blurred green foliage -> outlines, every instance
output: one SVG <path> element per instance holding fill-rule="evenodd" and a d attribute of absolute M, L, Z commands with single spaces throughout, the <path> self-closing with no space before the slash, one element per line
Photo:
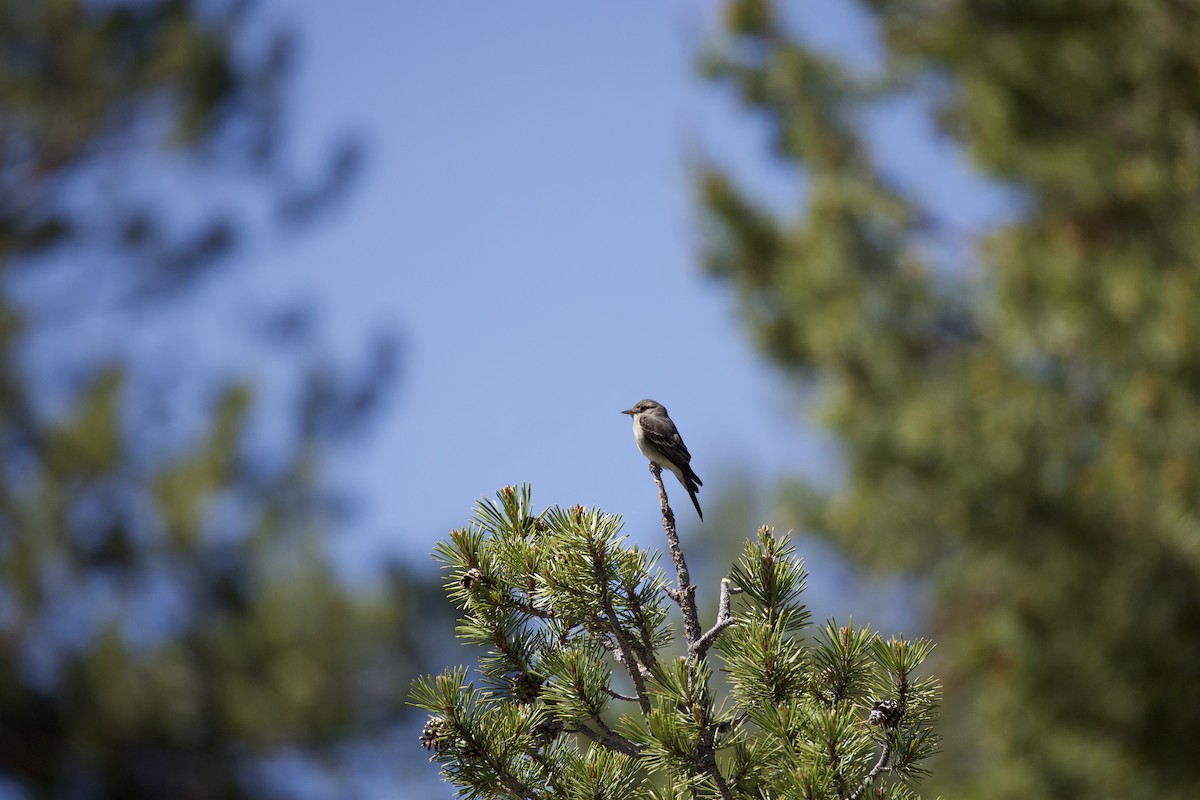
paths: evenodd
<path fill-rule="evenodd" d="M 886 50 L 886 75 L 855 70 L 803 43 L 766 0 L 743 0 L 726 5 L 726 36 L 704 59 L 709 76 L 732 89 L 772 131 L 774 156 L 801 166 L 805 204 L 794 216 L 767 208 L 733 174 L 703 168 L 698 180 L 708 220 L 708 267 L 737 290 L 758 344 L 782 367 L 822 386 L 821 420 L 840 436 L 847 466 L 845 484 L 830 497 L 784 493 L 797 519 L 873 569 L 909 573 L 930 589 L 930 635 L 939 642 L 937 672 L 945 679 L 944 755 L 930 788 L 960 798 L 1195 798 L 1200 779 L 1193 738 L 1200 716 L 1200 6 L 1189 0 L 1062 0 L 1024 4 L 975 0 L 869 2 Z M 971 259 L 946 266 L 925 245 L 948 233 L 932 211 L 882 171 L 858 124 L 873 103 L 895 96 L 915 97 L 936 109 L 943 129 L 990 175 L 1023 195 L 1014 221 L 975 237 Z"/>
<path fill-rule="evenodd" d="M 408 626 L 421 601 L 412 582 L 395 569 L 372 591 L 352 591 L 333 571 L 323 538 L 341 519 L 320 477 L 321 454 L 365 421 L 390 373 L 391 350 L 378 348 L 360 378 L 324 366 L 307 372 L 286 441 L 254 446 L 250 422 L 255 393 L 251 384 L 214 379 L 200 423 L 184 434 L 145 409 L 131 365 L 114 359 L 58 364 L 59 350 L 26 347 L 47 316 L 16 289 L 49 263 L 70 272 L 61 305 L 83 307 L 102 281 L 119 280 L 136 289 L 114 308 L 129 339 L 139 335 L 137 310 L 175 298 L 235 249 L 241 221 L 219 207 L 190 228 L 178 221 L 176 206 L 140 194 L 129 160 L 153 152 L 164 163 L 193 162 L 237 173 L 294 219 L 332 198 L 353 161 L 344 147 L 334 154 L 330 175 L 300 189 L 281 154 L 280 81 L 288 74 L 290 40 L 274 34 L 246 2 L 0 0 L 0 785 L 32 798 L 226 798 L 288 795 L 288 786 L 272 786 L 259 768 L 274 755 L 307 757 L 336 770 L 338 749 L 393 726 L 419 657 Z M 81 202 L 89 177 L 105 171 L 119 175 L 118 189 L 99 202 Z M 179 415 L 186 398 L 160 386 L 154 403 Z M 41 384 L 46 379 L 74 386 L 63 402 Z M 188 375 L 190 354 L 179 353 L 174 369 Z"/>

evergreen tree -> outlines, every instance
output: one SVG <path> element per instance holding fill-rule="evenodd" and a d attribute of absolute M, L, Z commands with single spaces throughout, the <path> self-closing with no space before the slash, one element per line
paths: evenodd
<path fill-rule="evenodd" d="M 296 220 L 331 197 L 354 158 L 341 148 L 326 175 L 305 185 L 280 155 L 280 81 L 287 73 L 288 40 L 269 33 L 246 2 L 0 0 L 0 793 L 33 798 L 226 798 L 286 795 L 288 787 L 271 784 L 260 767 L 274 754 L 322 757 L 395 721 L 415 658 L 405 616 L 420 604 L 403 581 L 391 581 L 376 595 L 353 594 L 333 573 L 321 537 L 339 521 L 320 479 L 320 454 L 365 418 L 387 372 L 386 350 L 369 363 L 362 379 L 315 368 L 303 382 L 290 436 L 269 450 L 255 445 L 247 427 L 254 389 L 244 382 L 214 381 L 199 429 L 186 435 L 142 412 L 149 406 L 188 416 L 169 389 L 149 405 L 131 364 L 111 354 L 90 355 L 83 342 L 67 348 L 30 348 L 28 342 L 60 321 L 21 290 L 45 271 L 65 270 L 56 306 L 75 311 L 115 284 L 122 288 L 111 308 L 130 338 L 137 337 L 139 311 L 177 297 L 235 249 L 240 227 L 228 191 L 206 218 L 189 229 L 130 165 L 151 156 L 200 187 L 206 172 L 234 172 Z M 178 354 L 176 369 L 189 374 L 188 354 Z"/>
<path fill-rule="evenodd" d="M 726 36 L 707 57 L 707 70 L 772 127 L 775 155 L 802 168 L 806 204 L 794 216 L 767 209 L 727 171 L 705 169 L 699 182 L 709 225 L 708 264 L 738 292 L 759 345 L 782 367 L 823 387 L 822 420 L 841 438 L 847 466 L 845 484 L 827 498 L 801 487 L 784 495 L 797 520 L 875 570 L 905 571 L 927 584 L 946 695 L 946 751 L 935 788 L 961 798 L 1194 798 L 1200 779 L 1192 734 L 1200 723 L 1200 198 L 1200 8 L 1194 3 L 1127 0 L 1002 3 L 972 0 L 869 2 L 886 48 L 888 76 L 874 79 L 818 53 L 790 32 L 772 2 L 743 0 L 727 4 Z M 858 126 L 864 109 L 897 93 L 937 106 L 942 126 L 988 174 L 1023 193 L 1019 218 L 979 237 L 976 263 L 944 265 L 921 246 L 941 234 L 935 216 L 881 171 Z"/>
<path fill-rule="evenodd" d="M 454 668 L 415 683 L 413 703 L 432 713 L 421 740 L 463 797 L 642 799 L 805 797 L 810 798 L 913 798 L 911 783 L 923 773 L 923 760 L 938 747 L 930 725 L 939 690 L 933 679 L 915 674 L 932 645 L 925 640 L 884 639 L 867 628 L 829 622 L 810 635 L 809 613 L 800 599 L 807 575 L 791 544 L 764 526 L 720 587 L 717 619 L 706 632 L 699 623 L 696 596 L 657 466 L 652 466 L 676 579 L 674 586 L 656 567 L 657 555 L 624 543 L 621 518 L 579 506 L 534 512 L 528 487 L 502 489 L 495 502 L 480 502 L 474 521 L 439 545 L 435 554 L 446 570 L 446 593 L 463 613 L 458 630 L 461 639 L 488 649 L 479 664 L 483 687 L 468 683 L 467 669 Z M 669 604 L 678 604 L 684 624 L 683 649 L 673 656 Z M 715 687 L 710 651 L 718 653 L 723 687 Z"/>

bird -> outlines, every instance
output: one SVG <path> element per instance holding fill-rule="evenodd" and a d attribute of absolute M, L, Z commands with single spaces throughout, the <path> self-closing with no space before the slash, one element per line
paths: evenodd
<path fill-rule="evenodd" d="M 671 471 L 688 493 L 702 521 L 703 514 L 696 495 L 703 483 L 690 466 L 691 456 L 666 408 L 655 400 L 643 399 L 630 409 L 619 412 L 632 417 L 635 441 L 642 454 L 652 462 Z"/>

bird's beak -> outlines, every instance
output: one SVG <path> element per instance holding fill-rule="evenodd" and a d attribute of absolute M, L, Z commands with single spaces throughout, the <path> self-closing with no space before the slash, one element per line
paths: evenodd
<path fill-rule="evenodd" d="M 630 410 L 624 410 L 620 412 L 620 413 L 631 416 L 635 414 L 635 413 L 632 409 Z"/>

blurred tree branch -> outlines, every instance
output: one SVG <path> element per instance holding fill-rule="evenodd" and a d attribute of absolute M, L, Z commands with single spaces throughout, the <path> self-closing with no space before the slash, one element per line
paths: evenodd
<path fill-rule="evenodd" d="M 198 429 L 187 435 L 143 413 L 135 365 L 112 356 L 88 361 L 63 405 L 47 403 L 40 376 L 64 370 L 61 358 L 87 344 L 32 354 L 24 345 L 55 316 L 21 296 L 21 283 L 52 265 L 70 274 L 54 307 L 75 314 L 112 282 L 130 288 L 120 302 L 144 308 L 180 296 L 239 248 L 246 224 L 235 211 L 244 188 L 269 198 L 284 219 L 302 225 L 345 188 L 360 160 L 353 144 L 335 145 L 323 175 L 302 180 L 285 154 L 282 86 L 291 69 L 292 38 L 266 24 L 252 3 L 186 0 L 0 2 L 0 720 L 0 780 L 33 797 L 207 798 L 287 795 L 294 787 L 263 786 L 262 763 L 280 751 L 315 758 L 334 770 L 338 748 L 388 728 L 402 710 L 399 687 L 420 657 L 407 632 L 411 616 L 431 613 L 412 578 L 393 565 L 376 591 L 351 592 L 331 567 L 323 535 L 344 521 L 321 477 L 321 454 L 359 429 L 377 407 L 394 371 L 395 350 L 383 340 L 356 374 L 332 362 L 311 365 L 304 375 L 289 435 L 269 452 L 255 443 L 250 421 L 256 390 L 243 380 L 212 379 Z M 187 398 L 171 385 L 152 387 L 155 402 L 177 409 Z M 135 315 L 122 314 L 119 321 L 130 340 L 139 334 Z M 189 375 L 193 353 L 179 353 L 174 367 Z M 145 445 L 158 436 L 169 443 L 153 451 Z M 182 183 L 154 182 L 161 171 Z"/>
<path fill-rule="evenodd" d="M 1186 679 L 1200 655 L 1200 440 L 1200 55 L 1196 4 L 1116 0 L 1098 8 L 1085 0 L 1023 4 L 870 0 L 868 25 L 880 34 L 883 69 L 863 70 L 823 51 L 793 28 L 782 2 L 734 0 L 725 4 L 722 31 L 703 58 L 705 71 L 771 132 L 772 154 L 802 176 L 802 202 L 794 213 L 759 202 L 745 177 L 711 164 L 698 170 L 698 190 L 705 214 L 707 266 L 736 292 L 755 342 L 782 369 L 820 387 L 820 420 L 839 437 L 846 470 L 832 493 L 793 483 L 780 493 L 785 510 L 803 529 L 829 538 L 869 569 L 907 574 L 931 592 L 931 617 L 947 682 L 947 750 L 934 789 L 960 797 L 1191 797 L 1200 779 L 1189 735 L 1200 723 L 1200 683 Z M 932 110 L 949 161 L 961 154 L 1022 198 L 1007 221 L 977 236 L 973 261 L 943 260 L 928 251 L 929 196 L 889 175 L 863 124 L 880 99 L 915 100 Z"/>

